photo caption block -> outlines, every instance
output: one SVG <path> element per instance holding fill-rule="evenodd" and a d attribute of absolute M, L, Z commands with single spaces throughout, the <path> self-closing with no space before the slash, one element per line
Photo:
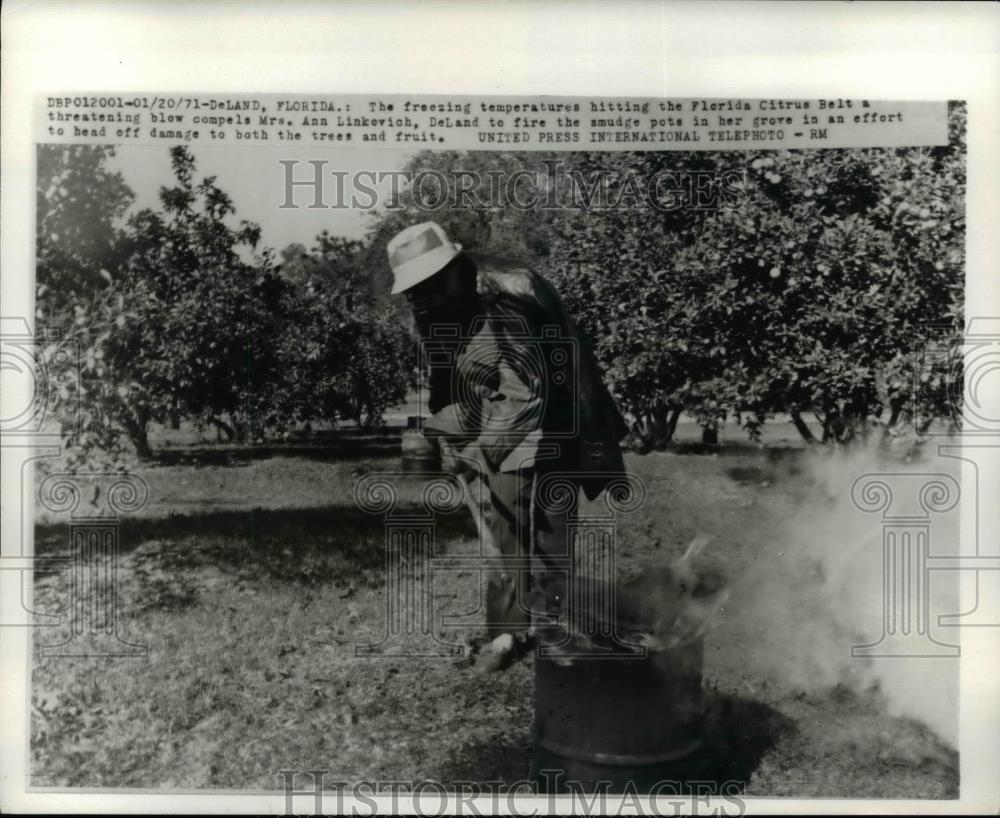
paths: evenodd
<path fill-rule="evenodd" d="M 685 151 L 938 146 L 948 144 L 947 102 L 879 101 L 856 99 L 725 99 L 693 98 L 424 95 L 166 94 L 71 93 L 39 95 L 36 101 L 36 138 L 44 143 L 175 145 L 282 144 L 365 148 L 479 150 Z"/>

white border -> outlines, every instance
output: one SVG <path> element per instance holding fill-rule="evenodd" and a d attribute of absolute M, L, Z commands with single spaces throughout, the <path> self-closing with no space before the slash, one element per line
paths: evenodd
<path fill-rule="evenodd" d="M 803 98 L 964 99 L 969 103 L 968 273 L 967 300 L 972 314 L 1000 316 L 997 185 L 1000 180 L 1000 9 L 994 4 L 819 3 L 499 2 L 368 3 L 344 2 L 9 2 L 2 6 L 2 177 L 0 313 L 7 316 L 31 315 L 34 190 L 30 110 L 34 92 L 114 90 L 435 93 L 485 93 Z M 999 632 L 981 628 L 962 633 L 961 799 L 953 802 L 750 799 L 751 812 L 785 813 L 883 812 L 887 813 L 996 812 L 1000 803 L 996 771 L 1000 752 Z M 0 808 L 6 811 L 283 812 L 282 796 L 23 793 L 25 732 L 25 634 L 0 630 L 2 724 Z M 16 491 L 5 491 L 0 533 L 9 537 L 18 511 L 9 505 Z M 19 465 L 5 456 L 0 474 L 4 488 L 19 479 Z M 1 572 L 5 600 L 18 595 L 16 574 Z M 984 497 L 1000 497 L 999 486 L 984 486 Z"/>

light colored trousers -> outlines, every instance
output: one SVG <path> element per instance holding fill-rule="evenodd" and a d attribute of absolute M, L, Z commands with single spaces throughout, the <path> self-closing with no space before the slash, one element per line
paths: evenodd
<path fill-rule="evenodd" d="M 497 547 L 505 559 L 503 568 L 492 567 L 487 571 L 486 594 L 486 627 L 491 640 L 506 632 L 522 637 L 533 623 L 558 611 L 570 552 L 567 524 L 576 507 L 575 501 L 557 511 L 544 508 L 536 501 L 537 472 L 532 468 L 514 472 L 494 472 L 474 480 L 471 486 Z"/>

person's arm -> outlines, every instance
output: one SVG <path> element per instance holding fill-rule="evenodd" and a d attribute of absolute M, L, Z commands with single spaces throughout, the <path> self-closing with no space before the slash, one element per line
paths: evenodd
<path fill-rule="evenodd" d="M 441 434 L 456 456 L 480 471 L 484 466 L 493 471 L 532 433 L 541 429 L 545 403 L 544 368 L 536 346 L 529 338 L 504 336 L 503 341 L 490 331 L 477 336 L 463 354 L 461 366 L 463 387 L 454 397 L 456 402 L 445 407 L 423 425 L 428 432 Z"/>
<path fill-rule="evenodd" d="M 489 466 L 497 470 L 507 457 L 512 452 L 532 433 L 541 429 L 544 410 L 544 391 L 541 373 L 531 371 L 533 367 L 523 365 L 525 350 L 520 349 L 498 365 L 499 381 L 496 388 L 491 392 L 484 394 L 480 410 L 482 419 L 479 436 L 474 442 Z"/>

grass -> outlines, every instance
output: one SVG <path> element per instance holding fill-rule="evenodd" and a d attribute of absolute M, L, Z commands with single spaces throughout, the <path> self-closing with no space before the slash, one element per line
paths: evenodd
<path fill-rule="evenodd" d="M 533 687 L 531 661 L 484 681 L 440 658 L 355 657 L 354 645 L 379 641 L 385 632 L 386 602 L 382 520 L 355 508 L 354 485 L 363 473 L 396 469 L 398 460 L 379 455 L 334 460 L 298 455 L 200 465 L 197 459 L 143 469 L 151 502 L 121 524 L 118 582 L 125 637 L 149 647 L 145 659 L 46 658 L 42 649 L 65 634 L 44 630 L 36 640 L 32 684 L 32 783 L 36 786 L 280 789 L 280 769 L 328 769 L 336 780 L 518 780 L 529 775 Z M 956 797 L 958 756 L 919 722 L 890 716 L 880 691 L 842 684 L 804 685 L 777 677 L 768 655 L 729 636 L 724 626 L 706 644 L 705 682 L 711 712 L 714 774 L 742 778 L 749 796 Z M 715 534 L 714 557 L 732 575 L 748 569 L 811 495 L 790 457 L 778 460 L 747 450 L 724 456 L 663 454 L 629 457 L 629 467 L 645 481 L 654 500 L 620 522 L 619 568 L 626 577 L 674 558 L 700 530 Z M 463 615 L 464 626 L 438 632 L 457 642 L 481 634 L 475 573 L 452 572 L 434 583 L 435 611 Z M 474 553 L 474 529 L 467 515 L 451 514 L 437 520 L 436 547 L 449 554 Z M 47 613 L 66 612 L 68 575 L 52 571 L 35 575 L 35 608 Z M 39 517 L 35 550 L 42 555 L 66 553 L 66 519 Z M 400 507 L 417 509 L 421 482 L 410 477 L 400 482 Z"/>

